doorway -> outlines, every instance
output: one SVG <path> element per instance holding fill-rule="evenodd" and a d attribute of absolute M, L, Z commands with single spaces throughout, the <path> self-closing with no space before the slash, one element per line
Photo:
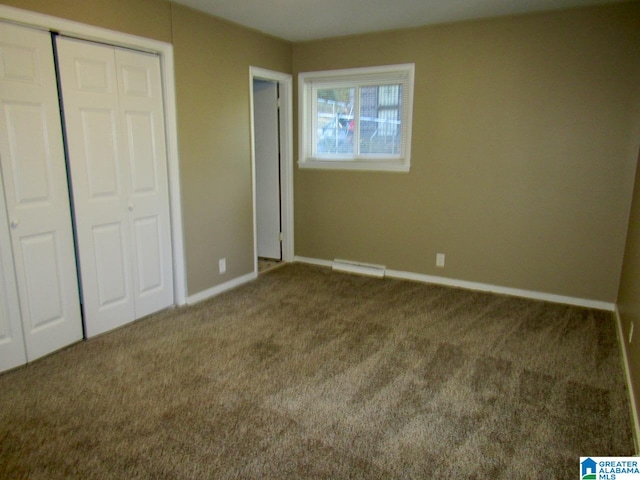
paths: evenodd
<path fill-rule="evenodd" d="M 250 67 L 252 156 L 254 205 L 254 241 L 255 273 L 261 273 L 293 259 L 292 194 L 292 166 L 291 75 Z"/>
<path fill-rule="evenodd" d="M 259 272 L 263 270 L 263 266 L 268 262 L 275 265 L 282 260 L 281 229 L 280 143 L 279 83 L 255 78 L 253 82 L 255 175 L 256 179 L 255 189 L 256 207 L 256 235 Z"/>

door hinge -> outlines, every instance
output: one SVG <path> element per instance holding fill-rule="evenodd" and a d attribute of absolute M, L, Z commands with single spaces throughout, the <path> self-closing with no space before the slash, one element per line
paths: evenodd
<path fill-rule="evenodd" d="M 281 243 L 284 239 L 283 233 L 281 231 L 279 234 L 279 240 Z"/>

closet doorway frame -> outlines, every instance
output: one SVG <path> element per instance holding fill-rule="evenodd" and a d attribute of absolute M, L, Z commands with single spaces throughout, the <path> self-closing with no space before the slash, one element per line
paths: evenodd
<path fill-rule="evenodd" d="M 28 27 L 55 32 L 61 35 L 159 55 L 163 94 L 163 103 L 165 122 L 171 227 L 173 265 L 174 305 L 186 305 L 186 278 L 181 199 L 175 88 L 173 46 L 168 43 L 119 32 L 74 21 L 8 6 L 0 5 L 0 19 Z"/>

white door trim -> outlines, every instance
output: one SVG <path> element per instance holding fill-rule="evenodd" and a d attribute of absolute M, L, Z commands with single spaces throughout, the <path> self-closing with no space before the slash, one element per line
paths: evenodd
<path fill-rule="evenodd" d="M 110 30 L 56 17 L 7 6 L 0 5 L 0 18 L 12 22 L 28 26 L 57 32 L 63 35 L 159 54 L 160 59 L 163 89 L 167 151 L 173 256 L 174 286 L 174 298 L 177 305 L 186 305 L 186 269 L 184 248 L 180 182 L 174 71 L 173 48 L 172 44 Z"/>
<path fill-rule="evenodd" d="M 255 156 L 255 147 L 253 83 L 254 79 L 274 81 L 280 83 L 280 122 L 281 130 L 280 134 L 281 154 L 280 164 L 281 168 L 281 217 L 283 233 L 282 250 L 283 261 L 288 262 L 294 261 L 293 201 L 293 146 L 292 141 L 293 137 L 292 102 L 292 75 L 251 66 L 249 80 L 250 102 L 251 152 L 253 201 L 254 251 L 254 273 L 258 273 L 257 258 L 257 232 L 256 199 Z"/>

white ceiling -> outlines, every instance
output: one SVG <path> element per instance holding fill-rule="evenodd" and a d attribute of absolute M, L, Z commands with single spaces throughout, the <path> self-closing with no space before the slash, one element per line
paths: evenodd
<path fill-rule="evenodd" d="M 621 0 L 173 0 L 173 1 L 256 30 L 291 41 L 300 41 L 404 28 L 474 19 L 561 9 L 600 4 L 615 3 Z"/>

